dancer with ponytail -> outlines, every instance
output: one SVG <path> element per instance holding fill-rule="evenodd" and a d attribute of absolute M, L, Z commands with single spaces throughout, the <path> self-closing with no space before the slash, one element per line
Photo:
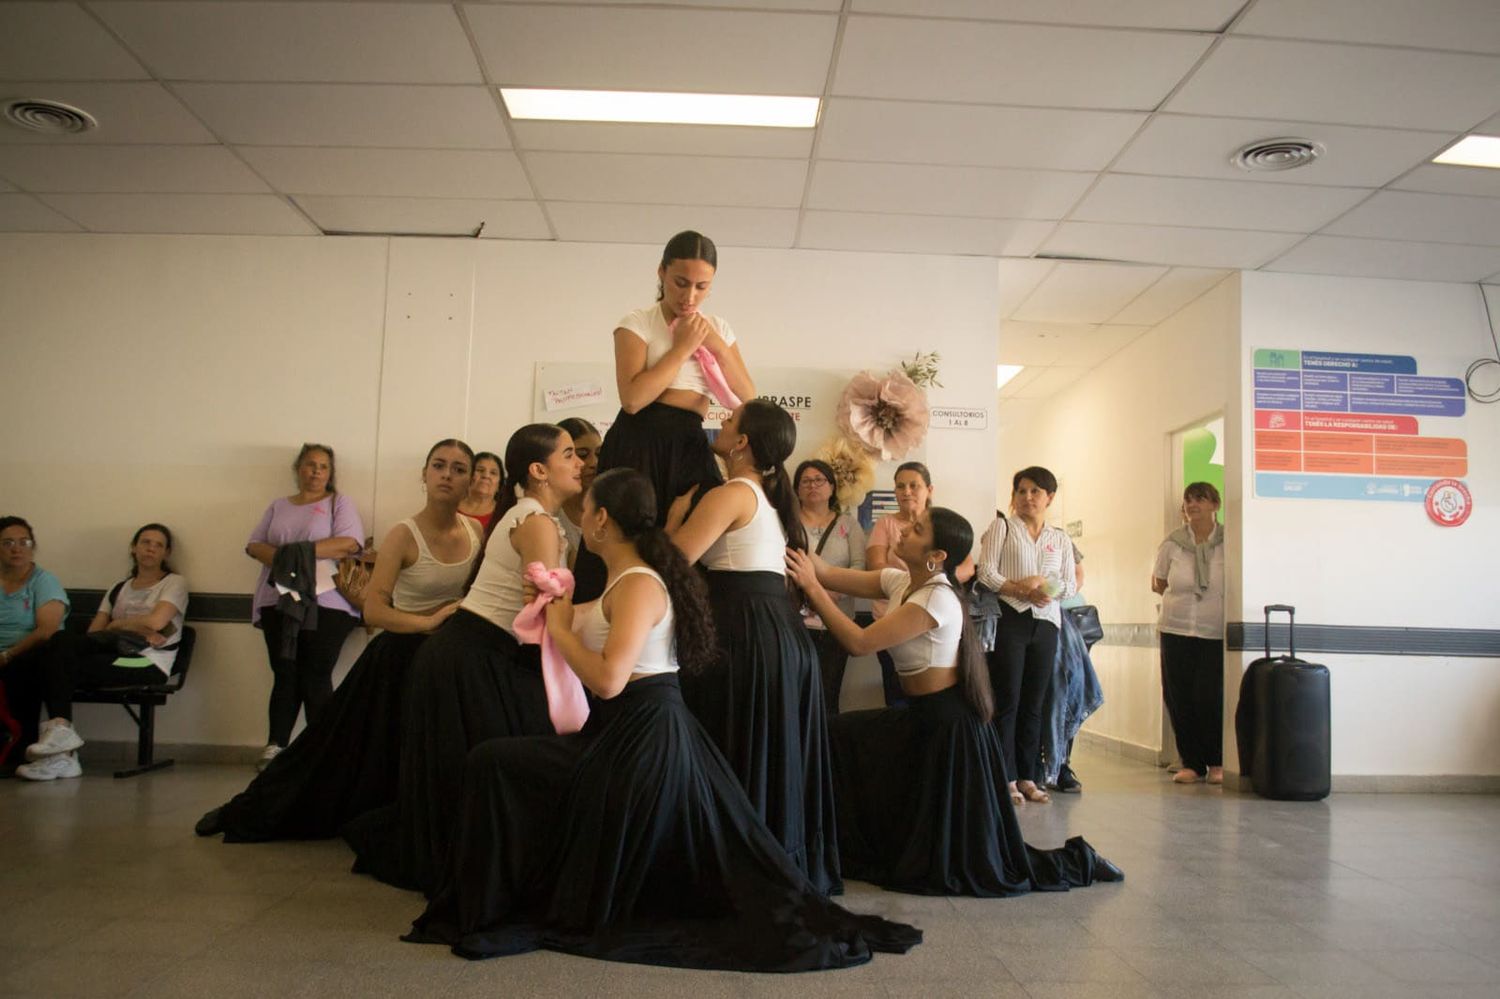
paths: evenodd
<path fill-rule="evenodd" d="M 568 566 L 572 568 L 582 547 L 581 520 L 583 498 L 597 475 L 599 464 L 600 433 L 593 423 L 580 417 L 569 417 L 558 421 L 558 426 L 567 431 L 573 440 L 576 454 L 582 464 L 581 480 L 582 491 L 564 502 L 560 510 L 559 520 L 568 542 Z"/>
<path fill-rule="evenodd" d="M 1123 873 L 1077 836 L 1058 849 L 1040 850 L 1024 843 L 1007 788 L 1004 760 L 991 722 L 994 706 L 988 673 L 969 619 L 966 598 L 954 575 L 973 546 L 973 530 L 963 516 L 936 506 L 918 514 L 911 527 L 901 533 L 893 551 L 909 569 L 866 571 L 831 567 L 815 556 L 787 549 L 787 568 L 827 627 L 853 656 L 889 648 L 907 703 L 901 706 L 842 714 L 831 723 L 840 851 L 845 874 L 897 891 L 931 895 L 1010 896 L 1033 890 L 1058 890 L 1123 879 Z M 889 600 L 889 613 L 864 629 L 846 616 L 827 589 L 853 596 Z"/>
<path fill-rule="evenodd" d="M 502 736 L 544 734 L 552 732 L 540 669 L 540 647 L 517 642 L 513 622 L 524 605 L 524 568 L 535 561 L 553 569 L 563 564 L 567 547 L 557 517 L 562 502 L 579 491 L 581 468 L 568 433 L 549 424 L 531 424 L 513 433 L 504 456 L 505 475 L 479 566 L 466 596 L 446 626 L 422 646 L 414 661 L 405 710 L 397 798 L 394 806 L 366 813 L 347 825 L 343 833 L 357 855 L 355 868 L 396 886 L 431 891 L 445 862 L 458 800 L 464 756 L 478 742 Z"/>
<path fill-rule="evenodd" d="M 614 355 L 621 410 L 605 435 L 599 454 L 599 472 L 620 467 L 637 469 L 648 478 L 660 500 L 660 517 L 671 500 L 693 487 L 723 482 L 704 433 L 703 420 L 713 400 L 730 409 L 755 395 L 755 387 L 742 358 L 734 331 L 726 320 L 700 311 L 716 276 L 717 250 L 711 239 L 693 230 L 675 234 L 664 247 L 657 271 L 656 303 L 623 316 L 614 330 Z M 604 583 L 603 566 L 585 542 L 575 564 L 576 600 L 596 599 Z"/>
<path fill-rule="evenodd" d="M 769 401 L 754 399 L 735 409 L 712 445 L 727 467 L 727 483 L 709 490 L 689 515 L 693 494 L 680 496 L 668 518 L 668 531 L 690 562 L 700 560 L 706 569 L 721 655 L 703 674 L 684 678 L 685 701 L 724 753 L 763 820 L 816 887 L 825 894 L 841 891 L 822 687 L 816 651 L 785 583 L 784 548 L 806 549 L 806 539 L 785 465 L 797 441 L 792 415 Z"/>
<path fill-rule="evenodd" d="M 422 510 L 391 528 L 380 547 L 362 607 L 366 623 L 383 630 L 364 649 L 318 718 L 272 760 L 248 787 L 226 804 L 205 814 L 195 826 L 200 836 L 224 833 L 226 843 L 335 837 L 346 821 L 395 800 L 401 741 L 402 695 L 409 668 L 422 643 L 454 614 L 483 541 L 476 521 L 458 513 L 470 486 L 476 456 L 465 442 L 448 438 L 429 450 L 422 473 L 427 502 Z"/>
<path fill-rule="evenodd" d="M 598 699 L 585 727 L 576 735 L 491 740 L 473 749 L 466 764 L 459 831 L 442 886 L 407 940 L 448 944 L 460 956 L 477 959 L 547 948 L 602 959 L 684 967 L 788 972 L 864 964 L 873 950 L 904 952 L 922 939 L 913 927 L 846 912 L 818 894 L 761 822 L 723 757 L 684 705 L 677 676 L 712 667 L 718 652 L 703 582 L 658 526 L 653 488 L 640 472 L 618 469 L 599 475 L 584 502 L 580 526 L 607 569 L 602 599 L 578 606 L 561 597 L 547 606 L 547 629 L 575 674 Z"/>

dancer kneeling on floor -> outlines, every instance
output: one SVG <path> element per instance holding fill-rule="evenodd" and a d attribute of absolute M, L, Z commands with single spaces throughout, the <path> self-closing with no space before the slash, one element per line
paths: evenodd
<path fill-rule="evenodd" d="M 322 712 L 241 794 L 201 817 L 195 829 L 202 836 L 224 833 L 227 843 L 335 837 L 347 820 L 395 800 L 401 741 L 402 696 L 411 662 L 425 639 L 453 615 L 482 544 L 478 521 L 459 514 L 458 507 L 470 488 L 475 456 L 467 443 L 450 438 L 431 447 L 421 473 L 427 500 L 423 510 L 393 526 L 380 547 L 363 605 L 365 623 L 384 630 L 368 644 Z"/>
<path fill-rule="evenodd" d="M 562 502 L 579 491 L 581 466 L 567 432 L 551 424 L 531 424 L 514 432 L 503 455 L 506 473 L 478 572 L 459 608 L 446 625 L 422 645 L 413 662 L 404 711 L 396 804 L 360 815 L 345 827 L 344 836 L 356 853 L 355 869 L 397 886 L 431 892 L 444 868 L 460 794 L 463 760 L 472 746 L 495 737 L 552 733 L 541 673 L 539 646 L 519 644 L 513 625 L 525 602 L 523 583 L 525 566 L 535 561 L 552 570 L 563 564 L 567 547 L 557 516 Z"/>
<path fill-rule="evenodd" d="M 701 560 L 705 569 L 721 654 L 704 672 L 684 678 L 682 696 L 729 761 L 761 817 L 817 889 L 831 894 L 841 890 L 825 712 L 818 655 L 785 582 L 784 549 L 807 547 L 785 463 L 796 444 L 796 425 L 788 411 L 757 398 L 735 409 L 712 444 L 726 465 L 727 483 L 709 490 L 689 516 L 690 493 L 678 499 L 668 517 L 668 532 L 689 561 Z"/>
<path fill-rule="evenodd" d="M 464 769 L 462 810 L 443 886 L 407 940 L 450 944 L 459 955 L 476 959 L 546 948 L 599 958 L 651 964 L 758 971 L 800 971 L 863 964 L 872 950 L 905 951 L 922 939 L 914 928 L 844 911 L 817 892 L 757 816 L 726 761 L 682 702 L 677 672 L 704 669 L 718 656 L 703 584 L 656 524 L 654 490 L 641 473 L 620 469 L 600 474 L 584 503 L 581 524 L 590 546 L 605 562 L 607 583 L 601 599 L 576 607 L 564 597 L 547 607 L 547 630 L 574 673 L 598 699 L 584 729 L 576 735 L 490 740 L 471 751 Z"/>
<path fill-rule="evenodd" d="M 967 557 L 973 543 L 973 530 L 962 516 L 939 506 L 922 512 L 900 536 L 895 552 L 911 570 L 858 571 L 831 567 L 816 557 L 788 548 L 786 564 L 816 613 L 853 656 L 890 649 L 908 705 L 839 715 L 831 724 L 840 852 L 844 873 L 896 891 L 936 895 L 1008 896 L 1034 890 L 1061 890 L 1124 877 L 1079 836 L 1050 851 L 1025 845 L 1007 791 L 1004 762 L 991 721 L 993 703 L 988 676 L 953 569 Z M 843 613 L 827 589 L 858 597 L 889 599 L 891 611 L 868 628 L 860 628 Z"/>

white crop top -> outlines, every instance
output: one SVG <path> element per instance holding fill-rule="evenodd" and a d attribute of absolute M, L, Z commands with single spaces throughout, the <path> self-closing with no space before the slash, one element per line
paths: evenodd
<path fill-rule="evenodd" d="M 465 557 L 458 562 L 444 563 L 434 557 L 413 518 L 400 521 L 415 539 L 419 553 L 417 560 L 399 573 L 392 591 L 392 606 L 399 611 L 416 614 L 427 614 L 462 597 L 465 583 L 480 549 L 481 538 L 477 522 L 467 517 L 458 517 L 459 521 L 465 526 L 469 540 L 469 548 Z"/>
<path fill-rule="evenodd" d="M 647 347 L 646 363 L 648 367 L 656 364 L 671 348 L 673 339 L 660 305 L 656 303 L 628 314 L 617 323 L 617 328 L 628 330 L 643 340 Z M 680 368 L 669 388 L 687 389 L 708 396 L 710 392 L 698 361 L 690 358 Z M 718 333 L 726 345 L 733 345 L 737 339 L 727 320 L 703 313 L 703 316 Z"/>
<path fill-rule="evenodd" d="M 669 597 L 666 612 L 649 632 L 632 675 L 643 676 L 677 672 L 679 668 L 674 649 L 674 616 Z M 575 630 L 583 644 L 593 652 L 601 652 L 607 640 L 611 627 L 602 610 L 604 597 L 625 577 L 632 574 L 647 574 L 666 590 L 665 584 L 657 572 L 648 567 L 636 566 L 625 570 L 605 588 L 599 599 L 587 605 L 581 612 L 575 625 Z"/>
<path fill-rule="evenodd" d="M 547 516 L 557 531 L 560 557 L 566 557 L 566 540 L 557 518 L 549 515 L 537 500 L 528 496 L 521 499 L 494 525 L 480 572 L 461 605 L 463 609 L 479 615 L 514 636 L 514 620 L 524 606 L 523 582 L 521 557 L 512 543 L 511 532 L 532 515 Z"/>
<path fill-rule="evenodd" d="M 785 575 L 785 561 L 786 537 L 774 506 L 770 503 L 759 484 L 749 479 L 735 478 L 725 484 L 739 483 L 751 489 L 755 494 L 756 508 L 750 521 L 740 528 L 728 530 L 711 544 L 700 560 L 707 569 L 719 571 L 765 571 Z"/>
<path fill-rule="evenodd" d="M 881 587 L 890 603 L 890 613 L 905 602 L 922 606 L 936 622 L 936 627 L 889 649 L 897 673 L 905 675 L 918 673 L 930 668 L 956 668 L 963 618 L 961 603 L 944 576 L 938 576 L 919 588 L 906 600 L 902 598 L 911 581 L 909 573 L 899 569 L 887 568 L 881 571 Z"/>

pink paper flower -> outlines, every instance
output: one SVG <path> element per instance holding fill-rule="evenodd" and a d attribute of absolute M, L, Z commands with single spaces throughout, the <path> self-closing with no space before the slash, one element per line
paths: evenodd
<path fill-rule="evenodd" d="M 879 454 L 882 460 L 900 460 L 924 441 L 930 418 L 925 393 L 903 371 L 893 370 L 880 379 L 864 371 L 856 375 L 845 389 L 838 406 L 837 418 L 840 428 L 851 438 L 873 454 Z"/>

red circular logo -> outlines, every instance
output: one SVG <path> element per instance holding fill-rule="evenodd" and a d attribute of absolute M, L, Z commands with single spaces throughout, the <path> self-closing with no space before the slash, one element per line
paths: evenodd
<path fill-rule="evenodd" d="M 1451 478 L 1435 480 L 1426 492 L 1425 507 L 1431 520 L 1443 527 L 1455 527 L 1463 524 L 1468 518 L 1472 509 L 1472 497 L 1464 482 Z"/>

